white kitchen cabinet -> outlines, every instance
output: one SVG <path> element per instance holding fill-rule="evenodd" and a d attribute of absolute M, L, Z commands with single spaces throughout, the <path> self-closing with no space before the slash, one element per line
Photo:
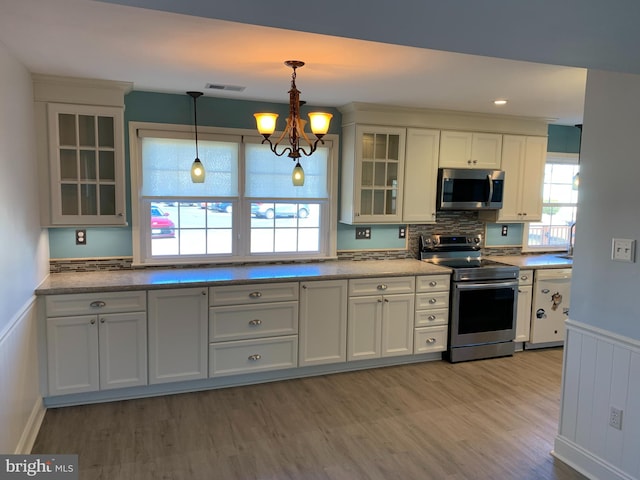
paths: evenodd
<path fill-rule="evenodd" d="M 501 222 L 505 221 L 518 222 L 540 221 L 542 217 L 542 210 L 544 174 L 547 151 L 547 137 L 503 135 L 502 169 L 505 173 L 505 178 L 503 200 L 503 207 L 497 211 L 480 212 L 480 217 L 487 220 Z"/>
<path fill-rule="evenodd" d="M 60 395 L 143 385 L 147 385 L 147 353 L 145 292 L 104 293 L 50 296 L 45 300 L 49 395 Z M 121 312 L 128 309 L 137 311 Z"/>
<path fill-rule="evenodd" d="M 50 188 L 50 216 L 52 225 L 126 225 L 125 209 L 123 115 L 123 108 L 48 103 L 48 129 Z"/>
<path fill-rule="evenodd" d="M 407 132 L 404 177 L 404 194 L 402 216 L 403 223 L 435 223 L 436 217 L 437 180 L 440 134 L 439 130 L 408 128 Z"/>
<path fill-rule="evenodd" d="M 525 344 L 527 348 L 534 348 L 542 346 L 561 345 L 565 337 L 565 323 L 569 316 L 572 269 L 568 268 L 562 269 L 540 269 L 535 271 L 531 315 L 531 327 L 529 343 Z"/>
<path fill-rule="evenodd" d="M 343 127 L 342 183 L 340 217 L 341 222 L 352 224 L 369 223 L 402 223 L 406 128 L 357 125 L 352 124 Z"/>
<path fill-rule="evenodd" d="M 349 280 L 347 355 L 349 361 L 355 360 L 413 354 L 413 325 L 415 298 L 415 277 L 390 278 L 359 279 Z"/>
<path fill-rule="evenodd" d="M 445 351 L 447 347 L 447 339 L 449 316 L 450 274 L 439 274 L 439 275 L 417 276 L 416 281 L 416 286 L 414 346 L 414 354 L 428 353 Z"/>
<path fill-rule="evenodd" d="M 152 290 L 148 292 L 148 301 L 149 383 L 154 384 L 206 378 L 208 374 L 208 293 L 206 288 L 178 288 L 170 289 Z"/>
<path fill-rule="evenodd" d="M 440 140 L 439 168 L 466 168 L 489 169 L 501 169 L 502 135 L 490 133 L 455 131 L 441 131 Z"/>
<path fill-rule="evenodd" d="M 346 362 L 347 328 L 347 292 L 348 280 L 327 280 L 325 281 L 312 281 L 302 282 L 300 287 L 299 346 L 299 366 L 326 364 L 342 362 Z"/>
<path fill-rule="evenodd" d="M 533 274 L 533 270 L 520 270 L 519 275 L 517 311 L 515 330 L 515 342 L 528 342 L 530 335 L 531 315 Z"/>

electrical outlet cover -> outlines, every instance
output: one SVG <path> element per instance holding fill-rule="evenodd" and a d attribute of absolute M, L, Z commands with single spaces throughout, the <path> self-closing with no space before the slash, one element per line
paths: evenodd
<path fill-rule="evenodd" d="M 635 262 L 635 247 L 636 241 L 632 239 L 627 239 L 613 238 L 612 243 L 612 260 L 617 261 L 624 262 L 628 262 L 632 263 Z"/>

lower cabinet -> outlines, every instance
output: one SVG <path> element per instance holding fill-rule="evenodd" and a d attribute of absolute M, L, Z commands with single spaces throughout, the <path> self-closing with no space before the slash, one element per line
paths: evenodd
<path fill-rule="evenodd" d="M 415 277 L 388 278 L 355 280 L 349 280 L 348 321 L 348 331 L 347 360 L 356 360 L 412 354 L 413 350 L 415 287 Z M 390 292 L 380 295 L 365 295 L 375 292 Z M 396 292 L 411 292 L 409 293 L 394 293 Z"/>
<path fill-rule="evenodd" d="M 300 286 L 299 347 L 298 365 L 303 366 L 346 362 L 347 338 L 347 280 L 303 281 Z"/>
<path fill-rule="evenodd" d="M 208 296 L 206 288 L 179 288 L 173 289 L 152 290 L 148 292 L 149 384 L 156 384 L 206 378 L 208 374 L 208 344 L 207 340 L 208 316 Z"/>
<path fill-rule="evenodd" d="M 441 352 L 447 349 L 449 313 L 450 274 L 440 274 L 442 275 L 417 276 L 416 283 L 415 321 L 414 344 L 414 354 Z"/>
<path fill-rule="evenodd" d="M 517 310 L 515 330 L 515 342 L 528 342 L 530 338 L 531 312 L 533 285 L 533 270 L 522 270 L 519 274 L 518 296 L 517 305 Z"/>
<path fill-rule="evenodd" d="M 86 294 L 51 296 L 46 301 L 47 366 L 49 395 L 61 395 L 143 385 L 147 385 L 147 329 L 144 292 L 112 293 L 101 295 Z M 133 312 L 108 313 L 127 309 L 140 310 Z"/>

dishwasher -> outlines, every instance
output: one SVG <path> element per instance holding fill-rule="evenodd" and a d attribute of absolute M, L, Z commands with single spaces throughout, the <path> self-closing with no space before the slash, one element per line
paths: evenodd
<path fill-rule="evenodd" d="M 525 348 L 530 349 L 563 345 L 565 334 L 565 322 L 569 315 L 571 280 L 572 269 L 542 269 L 535 272 L 532 303 L 530 339 L 525 344 Z"/>

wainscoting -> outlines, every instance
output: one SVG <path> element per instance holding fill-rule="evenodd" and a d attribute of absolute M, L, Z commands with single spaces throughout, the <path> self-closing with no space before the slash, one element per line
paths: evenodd
<path fill-rule="evenodd" d="M 37 320 L 36 298 L 32 297 L 0 333 L 0 426 L 0 452 L 25 454 L 30 452 L 45 414 L 39 387 Z"/>
<path fill-rule="evenodd" d="M 567 338 L 565 351 L 559 433 L 555 441 L 554 455 L 591 478 L 636 480 L 640 477 L 640 341 L 629 339 L 570 319 L 567 323 Z M 622 430 L 609 426 L 610 410 L 612 406 L 622 410 Z"/>

